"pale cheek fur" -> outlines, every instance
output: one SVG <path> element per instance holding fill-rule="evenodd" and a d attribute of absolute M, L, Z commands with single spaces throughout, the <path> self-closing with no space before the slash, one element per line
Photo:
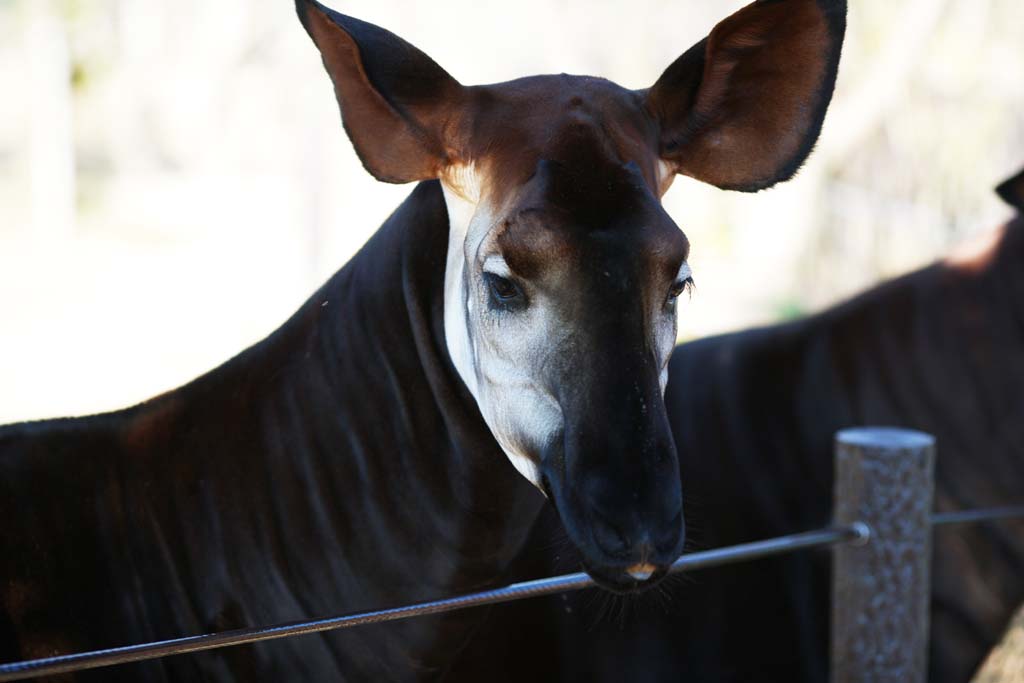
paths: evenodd
<path fill-rule="evenodd" d="M 516 347 L 516 340 L 506 337 L 505 352 L 499 354 L 469 329 L 474 322 L 478 329 L 482 308 L 472 292 L 467 254 L 473 254 L 493 224 L 491 212 L 479 204 L 479 186 L 472 172 L 464 169 L 457 174 L 458 187 L 442 182 L 450 220 L 449 239 L 445 278 L 444 325 L 448 350 L 457 371 L 476 400 L 486 423 L 514 467 L 533 484 L 541 488 L 536 445 L 544 443 L 561 429 L 561 414 L 555 402 L 542 395 L 529 373 L 531 365 L 526 358 L 517 358 L 506 349 Z"/>
<path fill-rule="evenodd" d="M 676 169 L 674 165 L 664 160 L 659 160 L 657 166 L 659 196 L 663 196 L 671 186 L 676 176 Z"/>
<path fill-rule="evenodd" d="M 675 347 L 678 333 L 678 303 L 668 321 L 658 326 L 656 333 L 657 347 L 660 352 L 661 371 L 659 377 L 662 394 L 666 391 L 668 379 L 668 364 Z M 677 281 L 691 277 L 692 269 L 685 261 L 680 267 L 677 276 Z"/>
<path fill-rule="evenodd" d="M 493 433 L 517 469 L 539 488 L 540 482 L 537 464 L 545 447 L 562 433 L 564 419 L 558 402 L 543 387 L 542 369 L 550 349 L 557 346 L 559 334 L 548 319 L 543 306 L 534 305 L 522 315 L 509 318 L 484 314 L 476 318 L 475 343 L 478 381 L 480 389 L 478 402 Z"/>
<path fill-rule="evenodd" d="M 476 205 L 443 185 L 445 198 L 450 219 L 449 240 L 446 262 L 444 296 L 444 325 L 448 350 L 456 369 L 475 398 L 477 390 L 471 341 L 466 324 L 467 302 L 465 287 L 465 275 L 466 267 L 464 250 L 470 224 L 476 212 Z"/>
<path fill-rule="evenodd" d="M 659 376 L 659 382 L 662 395 L 665 393 L 668 380 L 668 366 L 675 344 L 677 331 L 676 320 L 676 314 L 671 315 L 671 322 L 660 326 L 658 333 L 658 343 L 657 347 L 660 353 L 661 370 Z"/>

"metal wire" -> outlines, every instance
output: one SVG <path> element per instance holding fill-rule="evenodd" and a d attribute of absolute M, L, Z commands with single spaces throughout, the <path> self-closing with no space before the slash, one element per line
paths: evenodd
<path fill-rule="evenodd" d="M 499 588 L 455 597 L 394 608 L 314 620 L 290 622 L 268 627 L 248 628 L 12 663 L 0 665 L 0 683 L 57 674 L 255 642 L 441 613 L 477 606 L 512 601 L 554 593 L 574 591 L 595 586 L 594 581 L 584 572 L 512 584 Z M 849 526 L 818 530 L 684 555 L 670 567 L 669 573 L 684 572 L 789 553 L 803 549 L 845 543 L 864 544 L 870 536 L 870 530 L 861 522 Z M 931 522 L 934 527 L 1024 517 L 1024 506 L 1002 507 L 932 514 Z"/>
<path fill-rule="evenodd" d="M 933 526 L 939 526 L 986 521 L 1004 520 L 1013 518 L 1024 517 L 1024 505 L 960 511 L 939 513 L 933 514 L 931 520 Z"/>
<path fill-rule="evenodd" d="M 273 639 L 313 633 L 445 612 L 476 606 L 516 600 L 554 593 L 573 591 L 594 586 L 594 581 L 584 572 L 519 583 L 456 597 L 388 609 L 307 621 L 297 621 L 266 627 L 246 628 L 222 632 L 5 664 L 0 664 L 0 682 L 45 676 Z M 671 566 L 669 573 L 684 572 L 789 553 L 798 550 L 847 542 L 862 542 L 866 537 L 866 526 L 852 525 L 847 527 L 823 529 L 684 555 Z"/>

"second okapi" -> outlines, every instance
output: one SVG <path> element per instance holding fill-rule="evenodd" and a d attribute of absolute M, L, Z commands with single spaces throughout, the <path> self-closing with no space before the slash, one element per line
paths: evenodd
<path fill-rule="evenodd" d="M 500 583 L 548 497 L 587 571 L 606 589 L 629 592 L 655 584 L 684 547 L 679 461 L 663 398 L 676 334 L 676 299 L 691 282 L 688 242 L 659 201 L 679 172 L 727 190 L 756 191 L 792 177 L 818 136 L 833 89 L 845 27 L 844 0 L 758 0 L 727 18 L 674 62 L 648 90 L 630 90 L 596 77 L 542 75 L 489 86 L 463 86 L 418 49 L 386 31 L 307 0 L 297 0 L 298 16 L 324 58 L 347 132 L 363 164 L 378 180 L 420 183 L 362 250 L 273 335 L 193 383 L 133 408 L 105 415 L 7 426 L 0 438 L 0 660 L 7 661 L 435 598 Z M 442 676 L 484 617 L 479 610 L 81 673 L 81 680 L 409 680 Z"/>

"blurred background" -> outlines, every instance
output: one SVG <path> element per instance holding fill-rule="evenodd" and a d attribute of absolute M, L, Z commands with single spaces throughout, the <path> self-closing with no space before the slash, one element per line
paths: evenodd
<path fill-rule="evenodd" d="M 330 85 L 315 49 L 296 20 L 289 0 L 0 0 L 0 422 L 93 412 L 128 405 L 190 380 L 271 332 L 355 251 L 412 188 L 379 184 L 363 171 L 343 134 Z M 1017 0 L 852 0 L 837 93 L 816 152 L 794 182 L 754 195 L 727 193 L 680 178 L 665 198 L 666 208 L 690 237 L 697 290 L 681 310 L 680 339 L 800 316 L 948 253 L 952 247 L 994 228 L 1007 215 L 991 188 L 1024 164 L 1024 6 Z M 496 82 L 534 73 L 570 72 L 605 76 L 628 87 L 646 87 L 679 55 L 743 0 L 519 0 L 513 3 L 491 0 L 332 0 L 332 7 L 389 28 L 421 48 L 464 83 Z"/>

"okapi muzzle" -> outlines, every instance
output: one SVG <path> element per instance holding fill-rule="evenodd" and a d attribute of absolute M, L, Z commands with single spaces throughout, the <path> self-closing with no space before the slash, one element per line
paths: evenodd
<path fill-rule="evenodd" d="M 587 374 L 587 379 L 573 384 L 561 397 L 565 424 L 563 437 L 551 443 L 542 456 L 541 479 L 556 505 L 567 534 L 581 554 L 584 567 L 603 586 L 622 592 L 659 578 L 682 551 L 684 528 L 678 459 L 663 400 L 657 360 L 648 349 L 639 348 L 625 355 L 610 349 L 589 356 L 607 372 Z"/>
<path fill-rule="evenodd" d="M 381 181 L 398 182 L 439 180 L 450 218 L 444 278 L 443 327 L 450 361 L 498 444 L 518 471 L 551 498 L 588 571 L 606 587 L 624 591 L 652 584 L 682 550 L 684 531 L 679 465 L 663 404 L 668 362 L 676 337 L 676 299 L 691 282 L 688 240 L 662 209 L 660 199 L 680 172 L 726 190 L 757 191 L 791 178 L 807 157 L 819 133 L 833 89 L 845 27 L 846 0 L 758 0 L 719 23 L 708 36 L 679 57 L 650 88 L 631 90 L 599 78 L 566 75 L 536 76 L 493 85 L 463 86 L 421 51 L 383 29 L 337 13 L 311 0 L 296 0 L 299 17 L 319 49 L 333 84 L 346 130 L 367 170 Z"/>

